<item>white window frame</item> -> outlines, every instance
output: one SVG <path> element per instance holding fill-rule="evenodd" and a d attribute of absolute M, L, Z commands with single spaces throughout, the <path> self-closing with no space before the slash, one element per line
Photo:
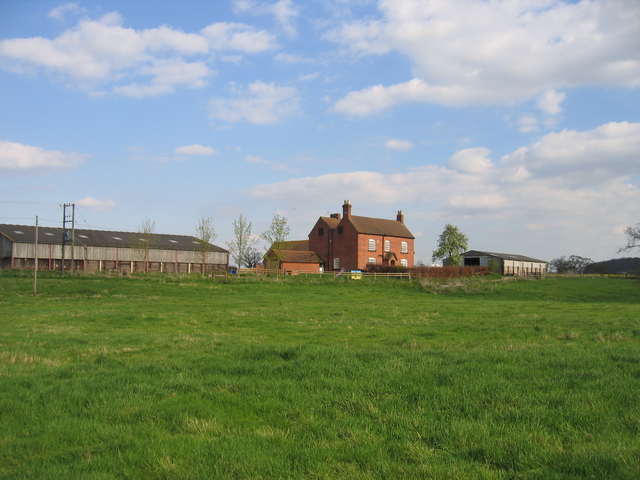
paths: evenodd
<path fill-rule="evenodd" d="M 334 258 L 333 261 L 333 266 L 334 270 L 336 270 L 340 268 L 340 258 Z"/>
<path fill-rule="evenodd" d="M 368 251 L 372 251 L 375 252 L 376 250 L 376 240 L 374 239 L 369 239 L 368 242 Z"/>
<path fill-rule="evenodd" d="M 408 267 L 408 261 L 405 259 L 401 259 L 400 262 L 401 266 L 404 267 Z"/>
<path fill-rule="evenodd" d="M 367 263 L 370 264 L 375 264 L 377 263 L 376 258 L 372 257 L 369 257 Z"/>
<path fill-rule="evenodd" d="M 390 242 L 389 240 L 385 240 L 384 244 L 384 248 L 385 252 L 390 252 L 391 249 Z"/>
<path fill-rule="evenodd" d="M 408 243 L 406 242 L 401 242 L 401 253 L 405 254 L 408 253 Z"/>

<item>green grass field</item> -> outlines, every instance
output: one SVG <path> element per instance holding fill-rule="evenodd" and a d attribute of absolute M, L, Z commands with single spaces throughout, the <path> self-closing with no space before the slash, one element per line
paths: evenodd
<path fill-rule="evenodd" d="M 195 277 L 156 276 L 125 278 L 94 276 L 64 277 L 42 273 L 39 277 L 39 296 L 33 297 L 30 273 L 0 270 L 0 479 L 317 479 L 640 479 L 640 286 L 636 281 L 599 278 L 549 278 L 539 281 L 497 281 L 493 279 L 440 282 L 379 281 L 288 277 L 276 280 L 248 278 L 219 283 Z"/>

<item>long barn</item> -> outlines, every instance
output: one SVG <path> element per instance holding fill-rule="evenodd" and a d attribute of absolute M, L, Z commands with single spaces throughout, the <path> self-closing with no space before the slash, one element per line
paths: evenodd
<path fill-rule="evenodd" d="M 229 251 L 209 243 L 204 246 L 196 237 L 179 235 L 155 234 L 148 236 L 138 233 L 76 229 L 72 248 L 70 238 L 65 244 L 63 253 L 62 243 L 64 231 L 62 228 L 38 227 L 37 259 L 39 270 L 60 270 L 64 259 L 64 268 L 90 272 L 109 272 L 118 271 L 122 273 L 141 272 L 145 271 L 187 273 L 202 272 L 203 259 L 205 272 L 224 270 L 229 266 Z M 32 226 L 0 224 L 0 268 L 33 269 L 36 256 L 36 227 Z"/>

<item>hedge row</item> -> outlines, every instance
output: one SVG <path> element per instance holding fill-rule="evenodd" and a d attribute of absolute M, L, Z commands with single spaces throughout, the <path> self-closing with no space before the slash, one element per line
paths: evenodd
<path fill-rule="evenodd" d="M 489 275 L 491 272 L 489 268 L 485 266 L 447 266 L 443 267 L 416 267 L 409 269 L 412 278 L 450 278 L 467 277 Z"/>

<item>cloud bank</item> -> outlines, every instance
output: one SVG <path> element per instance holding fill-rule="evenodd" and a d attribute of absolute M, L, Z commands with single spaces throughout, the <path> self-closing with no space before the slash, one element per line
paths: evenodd
<path fill-rule="evenodd" d="M 371 205 L 393 205 L 397 208 L 412 204 L 416 210 L 414 216 L 445 222 L 455 219 L 483 221 L 485 232 L 492 221 L 500 225 L 513 225 L 511 236 L 527 231 L 543 235 L 569 235 L 574 229 L 595 234 L 621 232 L 631 211 L 640 215 L 640 190 L 629 179 L 640 174 L 640 123 L 607 123 L 590 131 L 565 130 L 544 136 L 536 143 L 519 149 L 497 160 L 491 158 L 490 150 L 480 147 L 464 149 L 451 156 L 445 165 L 427 165 L 392 174 L 368 171 L 360 171 L 322 175 L 257 186 L 246 191 L 257 199 L 283 202 L 295 197 L 297 203 L 310 206 L 339 204 L 346 190 L 354 203 Z M 623 212 L 620 205 L 629 206 Z M 581 225 L 588 219 L 591 225 Z"/>
<path fill-rule="evenodd" d="M 381 55 L 396 51 L 407 57 L 415 64 L 408 81 L 392 85 L 374 85 L 349 93 L 334 105 L 333 112 L 362 116 L 384 110 L 402 102 L 423 102 L 454 106 L 506 104 L 539 97 L 538 107 L 549 114 L 559 113 L 564 94 L 556 90 L 587 85 L 639 87 L 640 81 L 640 23 L 640 3 L 621 0 L 567 2 L 555 0 L 516 0 L 497 2 L 454 0 L 444 2 L 433 0 L 380 0 L 378 4 L 381 18 L 352 21 L 327 33 L 325 38 L 343 45 L 356 55 Z"/>
<path fill-rule="evenodd" d="M 195 33 L 187 33 L 165 26 L 149 29 L 137 30 L 123 26 L 123 20 L 119 13 L 111 12 L 97 20 L 83 19 L 73 28 L 52 39 L 40 37 L 7 39 L 0 41 L 0 66 L 11 71 L 25 73 L 35 70 L 42 69 L 80 87 L 99 93 L 101 87 L 109 87 L 114 94 L 136 97 L 154 96 L 174 92 L 178 87 L 200 88 L 206 85 L 209 77 L 215 74 L 209 64 L 214 53 L 237 52 L 244 54 L 254 54 L 270 50 L 277 46 L 275 38 L 267 32 L 245 24 L 222 22 L 212 24 Z M 61 18 L 66 11 L 75 10 L 75 4 L 69 4 L 51 12 L 54 18 Z"/>

